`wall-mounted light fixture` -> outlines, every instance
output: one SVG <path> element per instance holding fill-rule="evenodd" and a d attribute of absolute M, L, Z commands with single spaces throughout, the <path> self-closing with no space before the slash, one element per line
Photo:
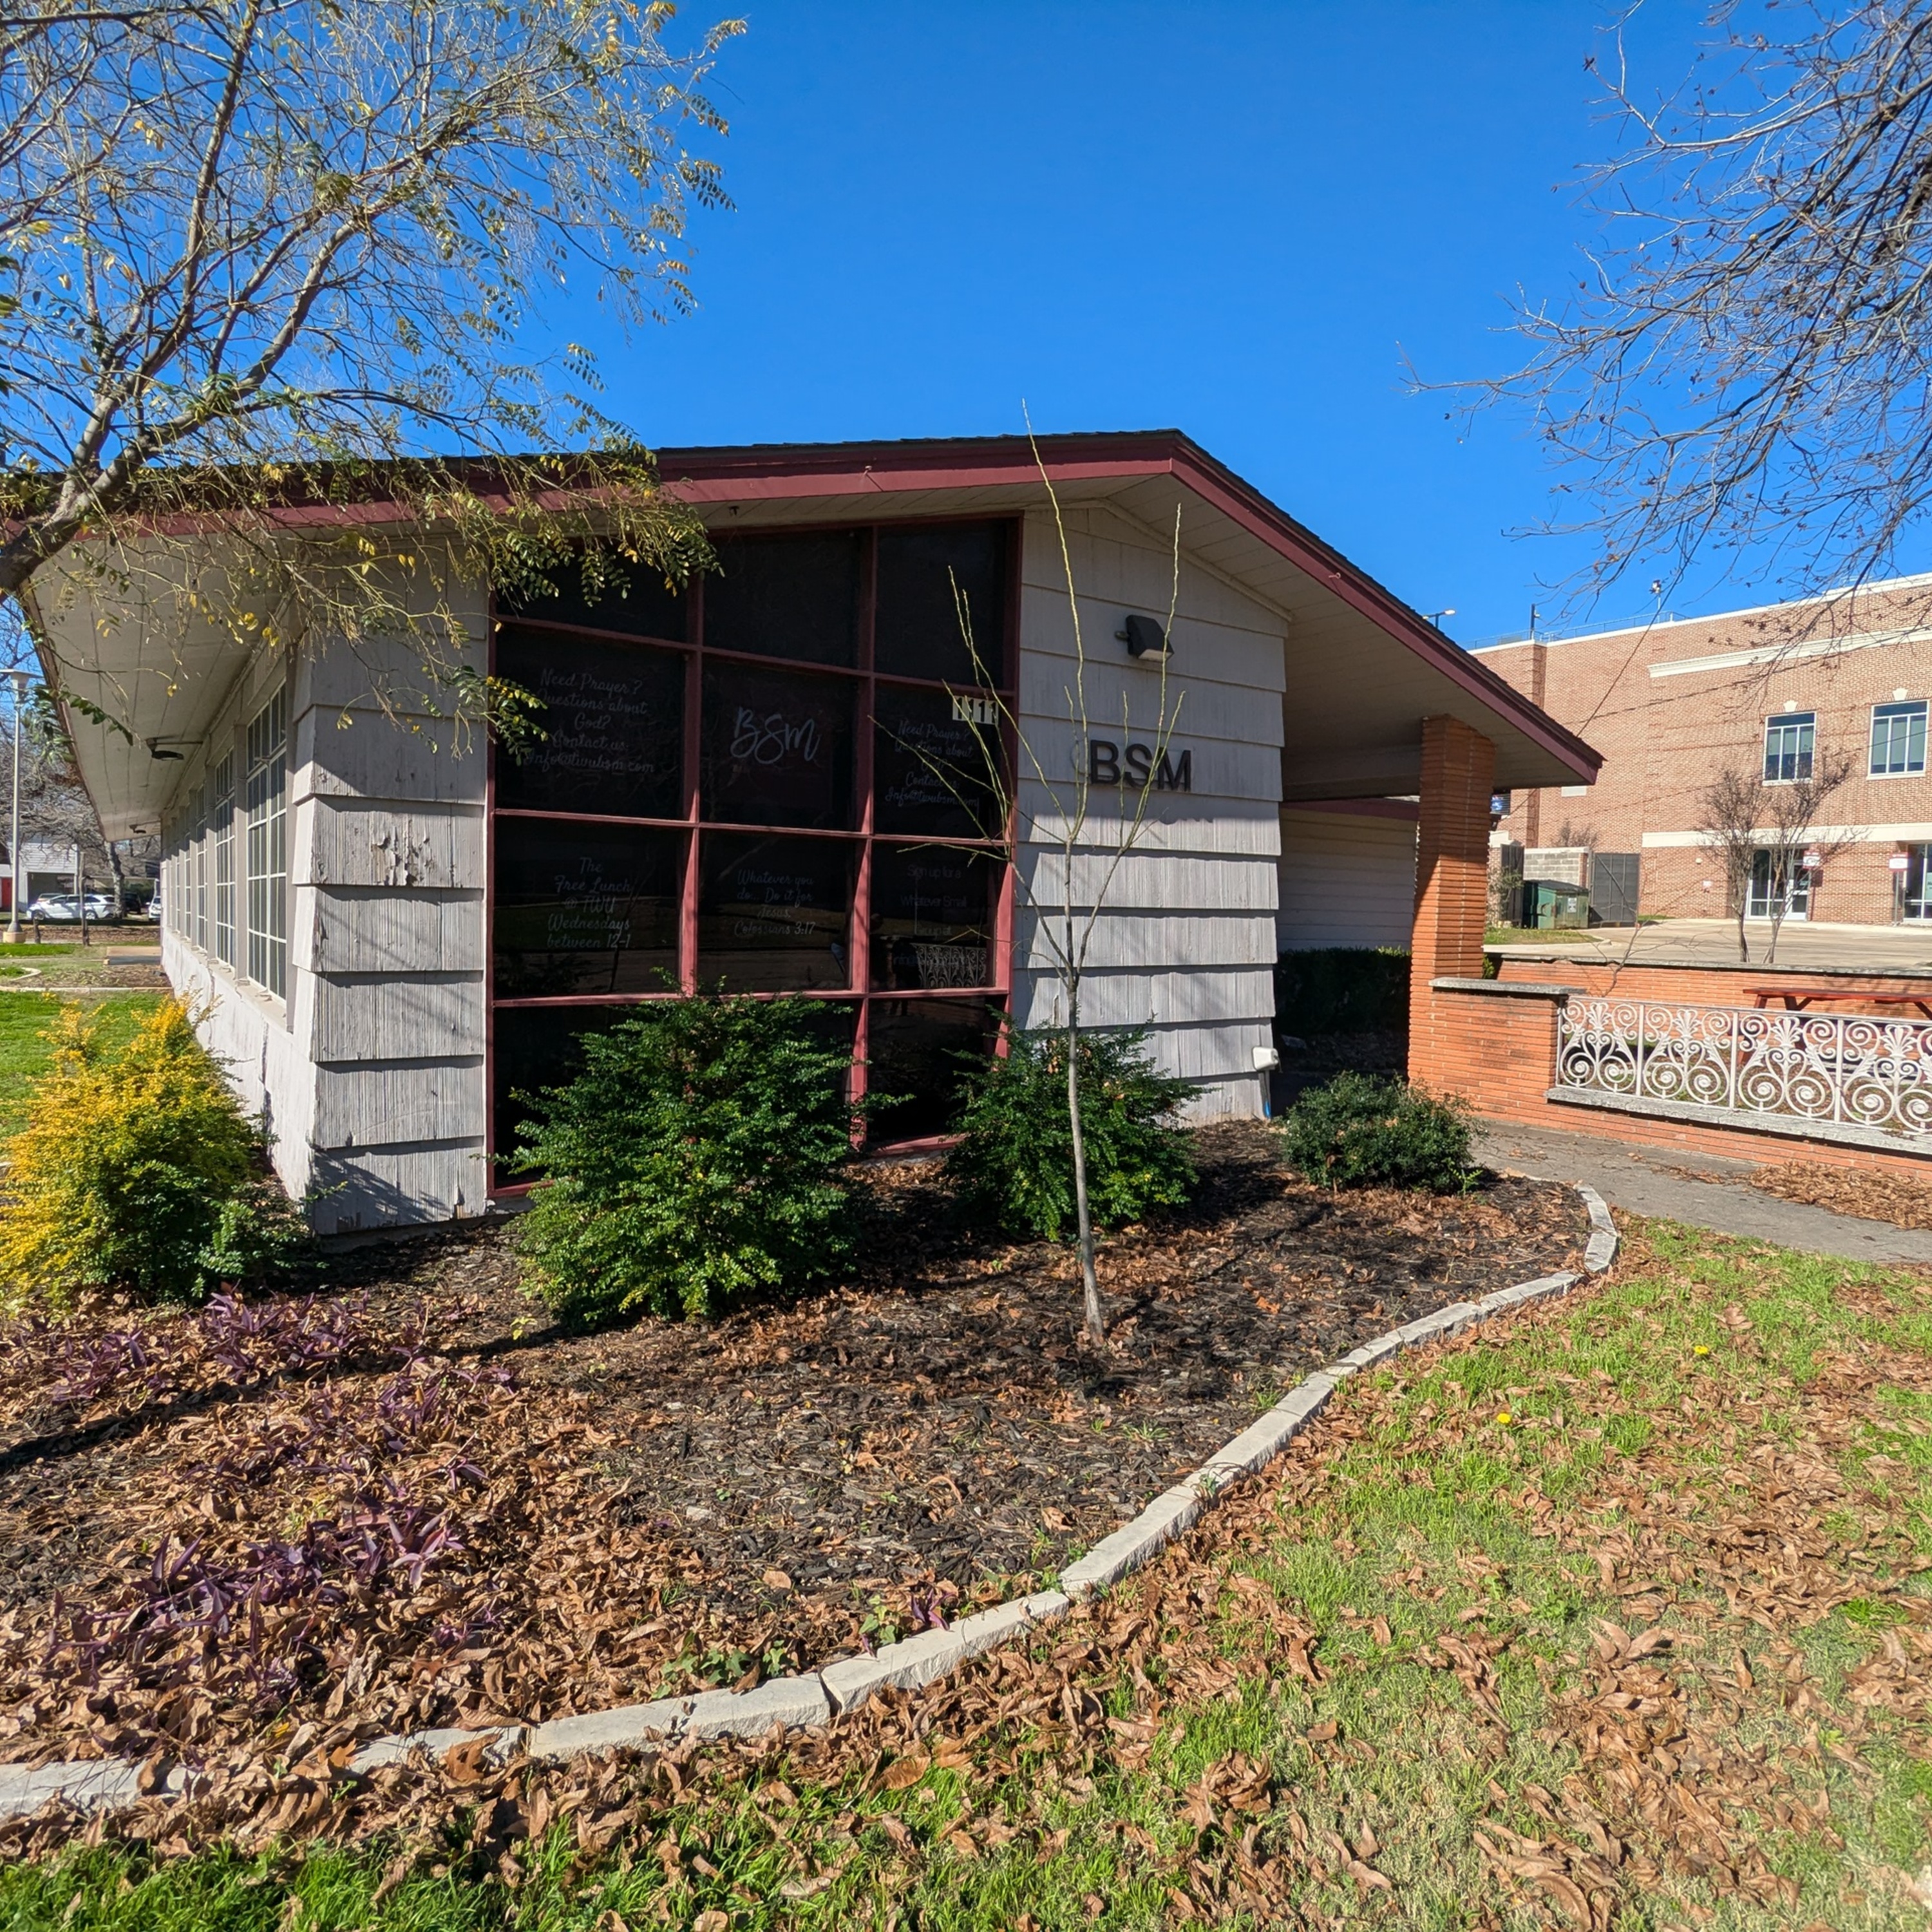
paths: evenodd
<path fill-rule="evenodd" d="M 1123 627 L 1115 633 L 1118 638 L 1126 644 L 1130 656 L 1138 658 L 1148 654 L 1167 654 L 1171 650 L 1171 639 L 1156 620 L 1141 614 L 1129 614 L 1124 620 Z"/>

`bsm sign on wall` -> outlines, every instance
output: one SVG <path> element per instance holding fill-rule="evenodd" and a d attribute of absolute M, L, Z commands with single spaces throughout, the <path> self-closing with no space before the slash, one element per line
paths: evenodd
<path fill-rule="evenodd" d="M 1150 784 L 1156 790 L 1192 792 L 1192 748 L 1174 752 L 1172 748 L 1160 751 L 1156 764 L 1155 748 L 1143 742 L 1130 742 L 1124 746 L 1108 739 L 1089 737 L 1086 743 L 1085 777 L 1091 784 L 1110 786 L 1121 784 L 1144 790 Z"/>

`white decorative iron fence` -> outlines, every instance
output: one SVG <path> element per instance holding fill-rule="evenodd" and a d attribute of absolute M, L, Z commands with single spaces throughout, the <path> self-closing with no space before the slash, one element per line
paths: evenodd
<path fill-rule="evenodd" d="M 1633 1000 L 1572 996 L 1559 1014 L 1557 1089 L 1580 1099 L 1602 1095 L 1634 1111 L 1664 1114 L 1708 1110 L 1816 1124 L 1825 1138 L 1853 1138 L 1866 1144 L 1894 1141 L 1932 1151 L 1932 1022 L 1766 1010 L 1682 1007 Z"/>

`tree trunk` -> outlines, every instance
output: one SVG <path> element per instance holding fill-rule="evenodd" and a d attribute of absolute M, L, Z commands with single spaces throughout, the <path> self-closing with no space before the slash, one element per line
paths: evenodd
<path fill-rule="evenodd" d="M 1774 865 L 1771 878 L 1772 890 L 1769 904 L 1770 932 L 1764 960 L 1768 967 L 1774 963 L 1783 924 L 1787 915 L 1796 868 L 1785 862 Z"/>
<path fill-rule="evenodd" d="M 1066 1036 L 1068 1108 L 1073 1160 L 1078 1240 L 1083 1286 L 1085 1340 L 1093 1346 L 1100 1347 L 1106 1340 L 1105 1318 L 1097 1280 L 1094 1235 L 1088 1200 L 1085 1154 L 1080 1106 L 1078 1052 L 1078 988 L 1070 987 Z"/>
<path fill-rule="evenodd" d="M 1750 958 L 1746 924 L 1749 902 L 1749 881 L 1748 878 L 1738 888 L 1737 899 L 1737 930 L 1741 963 L 1748 964 Z"/>

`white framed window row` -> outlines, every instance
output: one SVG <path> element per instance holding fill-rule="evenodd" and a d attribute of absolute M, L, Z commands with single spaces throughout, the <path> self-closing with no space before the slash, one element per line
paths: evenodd
<path fill-rule="evenodd" d="M 230 746 L 211 760 L 203 777 L 184 796 L 164 838 L 164 921 L 167 927 L 244 980 L 280 1000 L 286 998 L 289 917 L 287 704 L 285 688 L 278 688 L 234 730 Z"/>
<path fill-rule="evenodd" d="M 1923 775 L 1926 769 L 1928 704 L 1924 700 L 1887 702 L 1873 706 L 1868 774 L 1873 778 Z"/>

